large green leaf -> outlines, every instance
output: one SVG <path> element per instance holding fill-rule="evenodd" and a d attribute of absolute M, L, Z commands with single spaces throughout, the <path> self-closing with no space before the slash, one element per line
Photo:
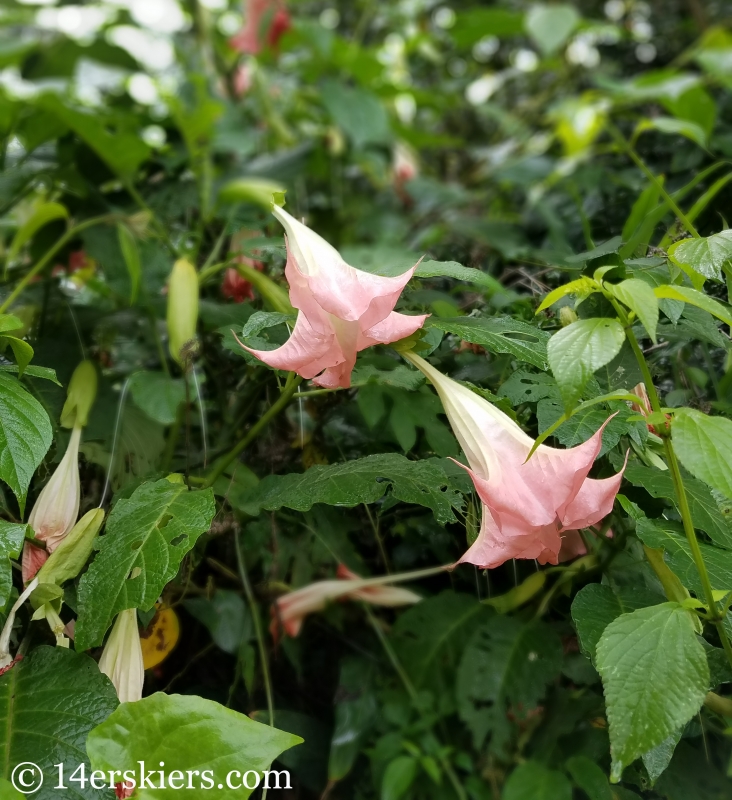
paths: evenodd
<path fill-rule="evenodd" d="M 24 508 L 27 491 L 33 474 L 43 459 L 52 442 L 52 426 L 44 408 L 16 379 L 0 371 L 0 478 L 6 482 L 16 495 L 22 512 Z"/>
<path fill-rule="evenodd" d="M 460 716 L 472 732 L 475 748 L 480 749 L 487 734 L 493 732 L 492 749 L 501 751 L 511 731 L 506 719 L 510 709 L 516 714 L 530 714 L 543 698 L 548 684 L 558 677 L 562 664 L 562 646 L 558 634 L 550 627 L 539 621 L 526 624 L 513 617 L 497 615 L 483 623 L 475 632 L 465 651 L 456 676 L 456 692 Z"/>
<path fill-rule="evenodd" d="M 81 650 L 101 644 L 105 633 L 118 611 L 130 608 L 151 609 L 164 587 L 177 573 L 182 558 L 194 545 L 199 536 L 209 529 L 215 508 L 212 490 L 190 491 L 182 484 L 161 480 L 143 484 L 128 498 L 119 500 L 108 518 L 105 535 L 98 539 L 98 554 L 81 580 L 79 587 L 79 616 L 76 627 L 76 646 Z"/>
<path fill-rule="evenodd" d="M 538 328 L 527 323 L 508 317 L 482 318 L 463 317 L 453 318 L 442 318 L 432 317 L 427 325 L 458 336 L 465 341 L 479 345 L 492 352 L 509 354 L 519 360 L 543 370 L 547 369 L 547 344 L 550 335 Z"/>
<path fill-rule="evenodd" d="M 698 712 L 709 688 L 710 674 L 705 652 L 696 635 L 692 613 L 676 603 L 665 603 L 621 615 L 607 626 L 597 646 L 597 666 L 603 680 L 610 734 L 613 781 L 619 780 L 625 767 L 646 752 L 659 745 Z"/>
<path fill-rule="evenodd" d="M 10 558 L 17 558 L 20 554 L 28 527 L 24 524 L 18 524 L 0 520 L 0 611 L 5 607 L 12 588 L 12 570 Z"/>
<path fill-rule="evenodd" d="M 538 762 L 526 761 L 518 766 L 511 774 L 506 782 L 502 796 L 502 800 L 572 800 L 572 787 L 570 782 L 562 772 L 550 769 Z"/>
<path fill-rule="evenodd" d="M 732 310 L 729 305 L 724 304 L 705 294 L 687 286 L 667 285 L 661 285 L 654 289 L 656 296 L 660 298 L 683 301 L 706 311 L 729 325 L 732 325 Z"/>
<path fill-rule="evenodd" d="M 717 545 L 732 550 L 732 528 L 723 514 L 709 488 L 699 480 L 686 476 L 684 483 L 695 527 L 705 532 Z M 641 466 L 635 463 L 628 465 L 624 474 L 625 478 L 636 486 L 641 486 L 654 497 L 667 499 L 675 504 L 676 498 L 673 482 L 668 472 Z"/>
<path fill-rule="evenodd" d="M 413 277 L 427 278 L 436 277 L 448 277 L 463 282 L 473 283 L 493 292 L 506 292 L 505 287 L 494 277 L 479 269 L 467 267 L 453 261 L 446 262 L 429 260 L 424 260 L 419 263 Z"/>
<path fill-rule="evenodd" d="M 579 320 L 563 328 L 552 336 L 547 347 L 549 364 L 559 386 L 565 408 L 569 411 L 579 399 L 587 383 L 594 372 L 609 363 L 618 353 L 625 339 L 625 334 L 622 326 L 617 320 L 599 317 Z"/>
<path fill-rule="evenodd" d="M 146 762 L 147 769 L 159 769 L 160 762 L 164 763 L 168 778 L 165 788 L 138 788 L 134 796 L 140 800 L 174 800 L 181 795 L 180 789 L 188 785 L 186 778 L 189 770 L 198 770 L 199 776 L 194 777 L 194 790 L 185 790 L 184 795 L 195 799 L 208 797 L 207 789 L 214 789 L 216 798 L 248 798 L 255 787 L 254 775 L 249 775 L 249 787 L 243 787 L 243 776 L 250 770 L 261 775 L 282 752 L 302 742 L 302 738 L 257 722 L 242 714 L 209 700 L 195 696 L 156 694 L 136 702 L 123 704 L 105 721 L 90 733 L 86 746 L 93 769 L 106 772 L 133 770 L 139 775 L 138 761 Z M 170 786 L 170 778 L 177 769 L 182 779 L 173 778 L 174 786 Z M 270 788 L 276 787 L 272 774 Z"/>
<path fill-rule="evenodd" d="M 607 285 L 608 289 L 616 298 L 633 311 L 644 326 L 654 343 L 656 342 L 656 332 L 659 316 L 659 302 L 652 288 L 642 280 L 634 279 L 627 279 L 615 285 Z"/>
<path fill-rule="evenodd" d="M 672 438 L 674 447 L 684 467 L 695 476 L 726 496 L 732 499 L 732 421 L 721 417 L 712 417 L 693 409 L 683 409 L 675 414 L 672 429 Z"/>
<path fill-rule="evenodd" d="M 88 785 L 84 788 L 67 779 L 80 764 L 85 764 L 88 773 L 85 745 L 89 731 L 108 717 L 119 704 L 114 687 L 91 658 L 66 649 L 41 646 L 0 678 L 0 756 L 0 776 L 10 779 L 13 768 L 23 762 L 32 762 L 41 768 L 45 779 L 41 789 L 31 796 L 40 800 L 56 800 L 62 795 L 93 800 L 108 799 L 112 794 L 109 789 L 97 791 Z M 54 788 L 58 783 L 57 763 L 63 763 L 68 791 L 62 792 Z"/>
<path fill-rule="evenodd" d="M 671 259 L 676 264 L 690 267 L 705 277 L 716 280 L 722 280 L 722 268 L 732 260 L 732 230 L 726 230 L 705 238 L 695 238 L 682 240 L 670 246 L 668 253 Z"/>
<path fill-rule="evenodd" d="M 462 497 L 452 487 L 438 460 L 411 461 L 398 454 L 386 453 L 326 466 L 316 465 L 301 473 L 265 477 L 258 485 L 241 496 L 237 507 L 252 515 L 257 515 L 261 509 L 274 510 L 285 507 L 305 512 L 317 503 L 346 507 L 376 502 L 390 489 L 393 497 L 404 502 L 425 506 L 432 510 L 437 520 L 443 524 L 456 520 L 452 509 L 462 508 Z"/>

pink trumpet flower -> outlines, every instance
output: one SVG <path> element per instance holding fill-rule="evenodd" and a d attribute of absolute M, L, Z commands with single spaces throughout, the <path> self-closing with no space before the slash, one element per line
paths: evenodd
<path fill-rule="evenodd" d="M 290 301 L 299 312 L 292 335 L 284 345 L 272 351 L 258 351 L 242 346 L 272 368 L 294 371 L 319 386 L 330 388 L 348 388 L 358 352 L 373 345 L 391 343 L 409 336 L 422 326 L 427 315 L 409 316 L 392 311 L 402 291 L 417 266 L 396 277 L 380 277 L 349 266 L 334 247 L 277 205 L 272 212 L 286 229 L 288 255 L 285 273 L 290 285 Z"/>
<path fill-rule="evenodd" d="M 291 27 L 291 20 L 283 0 L 246 0 L 245 5 L 245 24 L 241 31 L 230 39 L 230 46 L 239 52 L 249 54 L 257 54 L 267 46 L 275 48 L 283 34 Z"/>
<path fill-rule="evenodd" d="M 80 501 L 80 485 L 78 461 L 80 440 L 82 428 L 78 425 L 73 428 L 66 452 L 58 467 L 39 495 L 29 516 L 28 523 L 34 531 L 35 537 L 46 543 L 46 550 L 34 546 L 26 542 L 23 552 L 22 563 L 22 577 L 24 582 L 31 580 L 43 564 L 74 526 L 78 517 Z"/>
<path fill-rule="evenodd" d="M 468 562 L 483 568 L 495 568 L 511 558 L 536 559 L 541 563 L 557 564 L 559 560 L 583 554 L 585 549 L 577 530 L 594 525 L 610 513 L 622 479 L 623 470 L 609 479 L 589 479 L 588 474 L 602 446 L 602 432 L 609 420 L 589 439 L 579 446 L 562 450 L 540 445 L 528 460 L 534 441 L 508 416 L 469 389 L 448 378 L 411 351 L 403 356 L 429 377 L 439 395 L 452 428 L 469 462 L 468 472 L 483 504 L 482 523 L 478 538 L 457 563 Z"/>
<path fill-rule="evenodd" d="M 276 642 L 279 637 L 280 625 L 288 636 L 296 637 L 299 633 L 306 616 L 324 609 L 328 603 L 337 600 L 360 600 L 378 606 L 394 607 L 418 603 L 422 598 L 413 592 L 402 588 L 386 585 L 390 582 L 406 579 L 412 575 L 395 575 L 364 579 L 349 570 L 343 565 L 339 565 L 337 573 L 338 580 L 326 580 L 316 582 L 278 598 L 273 605 L 270 630 Z"/>

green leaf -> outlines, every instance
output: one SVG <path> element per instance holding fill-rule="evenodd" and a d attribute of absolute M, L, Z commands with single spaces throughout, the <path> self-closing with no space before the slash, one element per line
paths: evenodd
<path fill-rule="evenodd" d="M 566 763 L 566 767 L 575 783 L 584 791 L 591 800 L 614 800 L 608 780 L 603 771 L 597 764 L 585 755 L 578 755 L 570 758 Z"/>
<path fill-rule="evenodd" d="M 6 335 L 0 335 L 0 345 L 5 344 L 9 344 L 13 351 L 14 356 L 17 363 L 19 377 L 22 377 L 34 355 L 34 351 L 31 345 L 27 342 L 17 337 Z"/>
<path fill-rule="evenodd" d="M 334 80 L 326 80 L 320 88 L 319 98 L 334 121 L 352 141 L 356 148 L 361 149 L 370 144 L 380 145 L 388 144 L 391 139 L 389 120 L 384 106 L 376 95 L 365 89 L 348 87 Z"/>
<path fill-rule="evenodd" d="M 18 256 L 23 247 L 39 230 L 52 221 L 59 219 L 68 219 L 69 214 L 64 206 L 56 202 L 47 202 L 39 205 L 27 221 L 17 231 L 8 250 L 7 257 L 7 263 L 12 263 Z"/>
<path fill-rule="evenodd" d="M 22 550 L 25 537 L 29 529 L 27 525 L 0 520 L 0 612 L 5 607 L 13 587 L 12 578 L 12 568 L 10 558 L 17 558 Z"/>
<path fill-rule="evenodd" d="M 312 466 L 305 473 L 266 476 L 256 487 L 242 495 L 239 508 L 254 516 L 262 509 L 270 511 L 285 507 L 307 512 L 316 503 L 346 507 L 352 507 L 364 503 L 373 503 L 382 498 L 387 491 L 397 500 L 431 508 L 438 522 L 445 524 L 455 521 L 453 509 L 462 508 L 462 498 L 456 491 L 448 487 L 449 481 L 436 460 L 411 461 L 398 454 L 386 453 L 326 466 Z"/>
<path fill-rule="evenodd" d="M 0 800 L 23 800 L 25 796 L 16 790 L 10 782 L 1 777 L 0 778 Z"/>
<path fill-rule="evenodd" d="M 547 685 L 558 677 L 562 664 L 562 645 L 557 633 L 541 621 L 526 624 L 513 617 L 494 616 L 478 627 L 466 648 L 456 676 L 456 691 L 459 714 L 472 733 L 475 748 L 480 749 L 488 733 L 493 732 L 492 750 L 502 750 L 510 733 L 506 721 L 509 707 L 516 713 L 530 714 L 538 705 L 544 696 Z"/>
<path fill-rule="evenodd" d="M 210 700 L 195 696 L 155 694 L 136 702 L 123 704 L 103 723 L 90 732 L 86 747 L 93 769 L 107 772 L 115 770 L 136 770 L 139 777 L 138 761 L 142 761 L 155 768 L 163 760 L 168 777 L 177 769 L 185 776 L 188 770 L 198 770 L 202 778 L 206 771 L 217 788 L 215 796 L 223 799 L 248 798 L 253 790 L 254 776 L 250 776 L 250 789 L 243 787 L 232 789 L 226 785 L 226 776 L 235 771 L 242 776 L 250 770 L 260 775 L 286 750 L 302 742 L 301 738 L 260 723 Z M 177 788 L 138 788 L 135 796 L 142 800 L 173 800 L 181 794 L 180 789 L 186 783 L 179 783 Z M 240 781 L 235 775 L 231 775 L 231 783 Z M 205 792 L 199 791 L 192 796 L 203 796 Z"/>
<path fill-rule="evenodd" d="M 62 648 L 40 646 L 0 678 L 0 728 L 3 732 L 0 742 L 0 775 L 8 780 L 15 765 L 28 761 L 38 765 L 44 773 L 44 785 L 32 796 L 41 800 L 58 800 L 60 792 L 54 788 L 58 782 L 58 771 L 54 765 L 63 762 L 67 778 L 83 762 L 88 770 L 85 745 L 90 730 L 104 721 L 118 705 L 115 689 L 107 677 L 100 672 L 97 665 L 90 657 Z M 98 791 L 88 786 L 82 789 L 73 783 L 66 783 L 71 789 L 68 794 L 90 800 L 100 800 L 109 797 L 109 791 Z"/>
<path fill-rule="evenodd" d="M 658 300 L 652 288 L 642 280 L 634 279 L 627 279 L 618 284 L 606 284 L 606 289 L 612 293 L 618 300 L 633 311 L 645 327 L 653 342 L 656 343 L 656 332 L 659 316 L 659 309 Z"/>
<path fill-rule="evenodd" d="M 41 404 L 14 379 L 0 371 L 0 478 L 8 484 L 16 496 L 22 513 L 24 509 L 27 490 L 33 474 L 42 461 L 52 442 L 52 427 L 46 411 Z"/>
<path fill-rule="evenodd" d="M 393 643 L 400 660 L 417 687 L 428 687 L 439 695 L 440 692 L 453 692 L 456 668 L 465 646 L 477 626 L 493 613 L 472 596 L 445 591 L 412 607 L 398 617 L 391 634 Z"/>
<path fill-rule="evenodd" d="M 669 248 L 668 253 L 672 263 L 689 267 L 707 278 L 719 281 L 723 280 L 722 273 L 722 268 L 732 260 L 732 230 L 725 230 L 705 238 L 698 238 L 684 239 L 673 244 Z"/>
<path fill-rule="evenodd" d="M 361 749 L 365 736 L 377 717 L 378 705 L 371 684 L 372 665 L 364 659 L 348 658 L 341 663 L 340 679 L 335 701 L 334 726 L 331 743 L 328 767 L 328 780 L 333 781 L 340 781 L 349 773 Z"/>
<path fill-rule="evenodd" d="M 718 301 L 697 290 L 685 286 L 667 285 L 657 286 L 654 291 L 657 297 L 683 301 L 706 311 L 729 325 L 732 325 L 732 310 L 729 306 Z"/>
<path fill-rule="evenodd" d="M 183 556 L 194 546 L 197 539 L 209 528 L 215 509 L 212 490 L 189 491 L 185 485 L 161 480 L 143 484 L 128 498 L 119 500 L 108 518 L 105 535 L 97 540 L 98 554 L 81 580 L 78 588 L 79 614 L 76 627 L 76 645 L 81 651 L 100 644 L 107 629 L 118 612 L 130 608 L 151 609 L 158 599 L 164 587 L 176 574 Z"/>
<path fill-rule="evenodd" d="M 409 391 L 414 391 L 424 384 L 425 379 L 421 372 L 402 364 L 396 366 L 392 369 L 382 369 L 370 364 L 358 362 L 352 373 L 352 386 L 366 385 L 373 383 L 384 386 L 388 386 Z"/>
<path fill-rule="evenodd" d="M 547 344 L 550 335 L 544 331 L 525 322 L 507 317 L 483 318 L 462 317 L 454 318 L 441 318 L 431 317 L 426 325 L 453 334 L 464 340 L 481 346 L 492 352 L 507 354 L 543 370 L 547 369 Z"/>
<path fill-rule="evenodd" d="M 705 532 L 717 545 L 732 550 L 732 528 L 721 512 L 718 505 L 709 488 L 703 482 L 687 476 L 683 479 L 695 527 Z M 668 472 L 641 466 L 632 462 L 626 469 L 624 477 L 636 486 L 643 486 L 653 497 L 666 499 L 676 504 L 676 495 L 672 479 Z"/>
<path fill-rule="evenodd" d="M 721 417 L 712 417 L 699 411 L 684 408 L 678 411 L 674 416 L 672 427 L 672 440 L 678 457 L 686 469 L 696 477 L 728 497 L 732 499 L 732 421 Z"/>
<path fill-rule="evenodd" d="M 233 654 L 237 653 L 242 643 L 249 640 L 253 625 L 249 611 L 241 596 L 235 592 L 217 588 L 210 600 L 204 597 L 188 599 L 184 603 L 186 610 L 208 629 L 215 644 L 225 652 Z"/>
<path fill-rule="evenodd" d="M 648 130 L 656 130 L 663 133 L 683 136 L 697 144 L 701 147 L 706 148 L 707 144 L 707 134 L 701 126 L 690 120 L 677 119 L 669 117 L 660 116 L 649 119 L 644 119 L 637 125 L 636 134 L 638 135 Z"/>
<path fill-rule="evenodd" d="M 704 649 L 697 639 L 692 613 L 675 603 L 664 603 L 622 615 L 608 625 L 597 646 L 597 666 L 603 681 L 610 735 L 612 764 L 611 778 L 615 783 L 619 780 L 625 767 L 643 754 L 660 744 L 694 716 L 702 705 L 709 687 L 710 673 Z"/>
<path fill-rule="evenodd" d="M 549 5 L 536 4 L 530 8 L 525 18 L 524 26 L 527 33 L 545 56 L 551 55 L 562 47 L 582 19 L 574 6 L 565 4 Z"/>
<path fill-rule="evenodd" d="M 537 314 L 557 302 L 564 297 L 570 294 L 575 295 L 579 298 L 584 298 L 594 292 L 600 291 L 600 287 L 597 281 L 587 277 L 583 277 L 564 284 L 550 292 L 542 301 L 536 312 Z"/>
<path fill-rule="evenodd" d="M 24 327 L 23 321 L 14 315 L 10 314 L 0 314 L 0 333 L 16 330 Z"/>
<path fill-rule="evenodd" d="M 110 168 L 116 174 L 125 178 L 131 178 L 145 159 L 149 156 L 150 150 L 137 133 L 120 129 L 101 119 L 98 115 L 79 111 L 66 106 L 56 94 L 47 93 L 40 96 L 36 101 L 39 106 L 52 113 L 79 136 Z"/>
<path fill-rule="evenodd" d="M 124 224 L 118 224 L 117 229 L 118 239 L 120 248 L 130 279 L 130 305 L 134 304 L 138 296 L 142 274 L 142 267 L 139 252 L 135 238 L 129 229 Z"/>
<path fill-rule="evenodd" d="M 384 773 L 382 780 L 381 794 L 380 796 L 381 800 L 400 800 L 406 793 L 413 783 L 417 773 L 417 762 L 412 756 L 398 756 L 389 763 Z"/>
<path fill-rule="evenodd" d="M 548 768 L 541 764 L 530 760 L 520 764 L 511 774 L 506 782 L 502 795 L 502 800 L 572 800 L 572 787 L 569 781 L 563 773 Z"/>
<path fill-rule="evenodd" d="M 171 378 L 163 372 L 137 372 L 131 377 L 129 388 L 134 401 L 139 408 L 153 420 L 163 425 L 170 425 L 174 423 L 177 417 L 179 407 L 185 398 L 185 380 Z"/>
<path fill-rule="evenodd" d="M 630 258 L 639 246 L 648 244 L 658 221 L 650 215 L 657 207 L 661 189 L 654 183 L 650 183 L 641 193 L 635 202 L 625 223 L 621 236 L 625 243 L 619 251 L 621 258 Z"/>
<path fill-rule="evenodd" d="M 499 397 L 505 397 L 515 406 L 525 403 L 532 403 L 549 398 L 559 400 L 560 398 L 558 387 L 553 377 L 544 373 L 531 373 L 523 369 L 515 372 L 500 386 L 497 393 Z"/>
<path fill-rule="evenodd" d="M 653 786 L 662 773 L 665 771 L 671 761 L 676 747 L 683 733 L 683 726 L 667 737 L 663 742 L 647 752 L 643 754 L 642 759 L 648 773 L 651 785 Z"/>
<path fill-rule="evenodd" d="M 37 366 L 28 366 L 23 372 L 24 377 L 31 377 L 48 380 L 59 386 L 62 385 L 58 379 L 55 370 L 50 368 Z M 10 364 L 11 365 L 0 365 L 0 373 L 4 372 L 17 374 L 19 371 L 19 366 Z"/>
<path fill-rule="evenodd" d="M 625 339 L 625 333 L 622 326 L 617 320 L 599 317 L 579 320 L 563 328 L 552 336 L 547 347 L 549 365 L 559 386 L 565 408 L 568 412 L 576 404 L 593 373 L 610 362 L 618 353 Z"/>
<path fill-rule="evenodd" d="M 491 7 L 489 8 L 478 6 L 457 11 L 455 23 L 450 33 L 458 47 L 470 48 L 483 37 L 490 36 L 502 37 L 520 35 L 523 31 L 523 14 L 508 9 Z"/>
<path fill-rule="evenodd" d="M 486 272 L 479 269 L 466 267 L 454 261 L 440 261 L 426 260 L 419 263 L 413 277 L 419 278 L 448 277 L 458 281 L 476 284 L 491 292 L 506 293 L 506 288 L 495 278 Z"/>

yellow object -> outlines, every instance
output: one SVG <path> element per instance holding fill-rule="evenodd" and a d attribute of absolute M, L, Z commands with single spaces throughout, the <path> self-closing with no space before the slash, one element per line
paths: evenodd
<path fill-rule="evenodd" d="M 173 650 L 179 638 L 180 630 L 179 620 L 174 610 L 168 607 L 159 607 L 155 616 L 146 630 L 141 632 L 141 641 L 144 669 L 150 669 L 162 663 Z"/>
<path fill-rule="evenodd" d="M 83 427 L 87 424 L 90 411 L 96 398 L 98 381 L 96 369 L 93 362 L 84 359 L 76 368 L 71 378 L 67 392 L 67 397 L 61 413 L 61 423 L 65 428 Z"/>
<path fill-rule="evenodd" d="M 187 359 L 183 350 L 195 340 L 198 315 L 199 291 L 198 278 L 195 267 L 188 260 L 180 259 L 175 263 L 169 279 L 168 290 L 167 323 L 169 342 L 169 349 L 171 356 L 182 367 Z"/>

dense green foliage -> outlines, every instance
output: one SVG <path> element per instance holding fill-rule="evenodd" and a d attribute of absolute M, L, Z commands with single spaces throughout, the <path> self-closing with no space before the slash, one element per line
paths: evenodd
<path fill-rule="evenodd" d="M 166 745 L 179 753 L 173 769 L 208 767 L 228 740 L 243 756 L 222 760 L 230 769 L 288 768 L 295 788 L 271 796 L 368 800 L 573 800 L 721 800 L 732 796 L 732 660 L 732 522 L 732 230 L 732 20 L 725 2 L 436 2 L 425 0 L 269 3 L 256 56 L 235 50 L 242 10 L 219 0 L 36 4 L 6 0 L 0 6 L 0 456 L 0 622 L 7 620 L 22 588 L 20 565 L 29 512 L 79 432 L 81 515 L 100 505 L 108 514 L 92 555 L 89 536 L 57 582 L 50 569 L 15 619 L 9 651 L 25 658 L 0 673 L 0 795 L 16 762 L 37 761 L 48 777 L 37 798 L 53 798 L 54 765 L 67 756 L 67 774 L 87 756 L 93 769 L 117 769 Z M 628 464 L 611 515 L 583 531 L 585 555 L 553 565 L 519 558 L 489 570 L 454 564 L 477 537 L 484 508 L 468 476 L 452 459 L 467 463 L 433 386 L 400 355 L 408 345 L 370 347 L 359 354 L 349 388 L 331 390 L 268 367 L 239 345 L 270 351 L 287 341 L 297 314 L 288 300 L 282 227 L 271 213 L 273 198 L 365 272 L 396 277 L 422 259 L 398 301 L 397 311 L 431 316 L 409 342 L 418 354 L 554 448 L 585 443 L 611 415 L 591 477 L 608 478 Z M 136 608 L 144 643 L 169 607 L 181 624 L 176 647 L 145 673 L 145 700 L 118 706 L 112 686 L 95 665 L 116 614 Z M 288 591 L 335 577 L 340 564 L 362 577 L 402 573 L 422 601 L 403 609 L 371 607 L 367 591 L 321 605 L 294 637 L 281 630 L 273 602 Z M 98 385 L 91 410 L 70 377 L 83 360 L 94 362 Z M 183 718 L 196 727 L 205 751 L 174 734 Z M 72 651 L 51 647 L 76 619 Z M 78 788 L 80 798 L 114 797 L 114 789 Z"/>

